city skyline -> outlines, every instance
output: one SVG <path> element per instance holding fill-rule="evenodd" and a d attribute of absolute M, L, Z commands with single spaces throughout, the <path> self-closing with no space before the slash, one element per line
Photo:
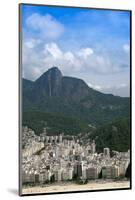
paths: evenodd
<path fill-rule="evenodd" d="M 66 191 L 71 184 L 77 185 L 81 184 L 84 185 L 86 184 L 85 190 L 89 190 L 90 184 L 92 185 L 91 180 L 96 181 L 98 180 L 100 185 L 101 183 L 103 188 L 105 183 L 116 181 L 125 181 L 125 187 L 129 188 L 129 182 L 126 182 L 128 176 L 128 170 L 130 163 L 130 149 L 126 152 L 110 151 L 109 147 L 104 147 L 102 152 L 97 152 L 95 140 L 87 139 L 86 141 L 78 136 L 64 136 L 64 134 L 54 135 L 48 135 L 45 127 L 43 131 L 38 137 L 33 130 L 27 127 L 23 127 L 22 133 L 23 139 L 22 143 L 23 147 L 22 152 L 22 174 L 23 194 L 29 193 L 30 184 L 39 185 L 42 189 L 41 185 L 46 185 L 50 188 L 56 186 L 56 182 L 60 189 L 56 192 L 63 191 L 61 184 L 66 184 Z M 42 190 L 40 191 L 48 192 L 47 188 Z M 74 191 L 71 187 L 70 192 Z M 26 187 L 28 183 L 29 187 Z M 120 187 L 119 185 L 116 187 Z"/>

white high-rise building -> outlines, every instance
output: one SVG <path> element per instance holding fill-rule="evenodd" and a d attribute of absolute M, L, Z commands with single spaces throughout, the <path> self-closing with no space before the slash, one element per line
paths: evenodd
<path fill-rule="evenodd" d="M 96 151 L 96 145 L 94 139 L 91 145 L 91 152 L 94 154 Z"/>
<path fill-rule="evenodd" d="M 108 148 L 104 148 L 103 153 L 104 151 L 104 156 L 110 158 L 110 149 Z"/>
<path fill-rule="evenodd" d="M 58 138 L 59 138 L 59 143 L 63 143 L 62 142 L 63 137 L 61 133 Z"/>

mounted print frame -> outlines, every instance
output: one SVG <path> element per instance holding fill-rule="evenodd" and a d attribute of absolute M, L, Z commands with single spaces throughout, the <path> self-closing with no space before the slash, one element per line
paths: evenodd
<path fill-rule="evenodd" d="M 132 35 L 132 12 L 128 10 L 64 6 L 32 4 L 20 4 L 19 7 L 19 195 L 23 196 L 29 195 L 86 192 L 131 189 L 132 150 L 131 117 L 131 101 L 132 97 L 131 90 L 132 49 L 131 45 Z"/>

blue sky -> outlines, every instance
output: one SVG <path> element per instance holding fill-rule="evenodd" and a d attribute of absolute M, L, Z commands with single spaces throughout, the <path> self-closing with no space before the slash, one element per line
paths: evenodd
<path fill-rule="evenodd" d="M 49 68 L 53 66 L 58 66 L 59 68 L 65 76 L 74 76 L 82 79 L 90 86 L 102 92 L 123 96 L 129 96 L 130 68 L 130 12 L 126 11 L 99 10 L 93 9 L 69 8 L 55 7 L 22 5 L 22 20 L 23 42 L 23 77 L 32 80 L 34 80 Z"/>

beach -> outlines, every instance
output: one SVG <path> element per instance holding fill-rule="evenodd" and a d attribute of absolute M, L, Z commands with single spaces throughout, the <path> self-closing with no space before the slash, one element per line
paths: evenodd
<path fill-rule="evenodd" d="M 109 182 L 101 181 L 99 182 L 90 182 L 87 184 L 81 185 L 73 183 L 66 183 L 49 185 L 45 185 L 41 187 L 42 186 L 27 187 L 22 189 L 22 194 L 29 194 L 44 193 L 61 192 L 65 192 L 80 191 L 91 190 L 89 191 L 98 190 L 113 189 L 117 189 L 126 188 L 126 189 L 130 188 L 130 181 L 120 181 L 114 182 L 116 181 Z"/>

